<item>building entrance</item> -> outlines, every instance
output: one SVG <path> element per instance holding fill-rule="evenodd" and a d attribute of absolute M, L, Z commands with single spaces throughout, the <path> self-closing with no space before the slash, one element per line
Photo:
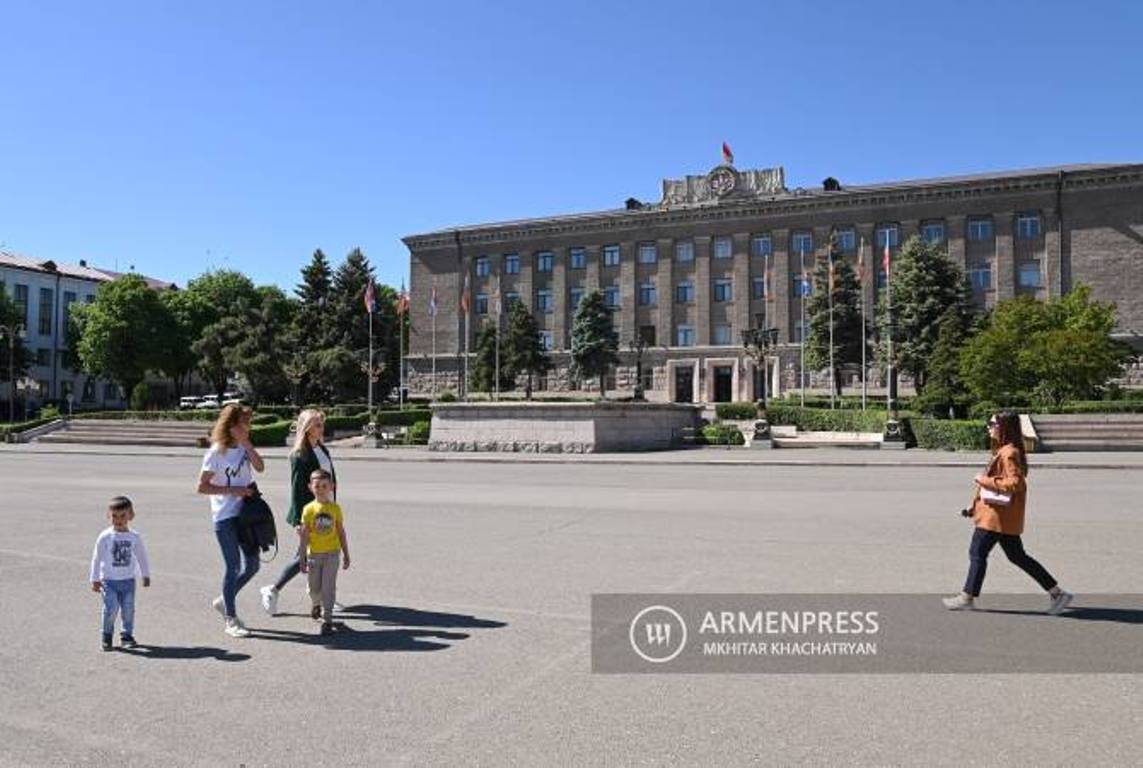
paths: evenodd
<path fill-rule="evenodd" d="M 729 402 L 733 400 L 733 371 L 731 366 L 715 366 L 713 370 L 714 378 L 713 385 L 714 383 L 713 402 Z"/>
<path fill-rule="evenodd" d="M 689 403 L 694 402 L 694 372 L 692 367 L 688 366 L 679 366 L 675 368 L 675 402 L 680 403 Z"/>

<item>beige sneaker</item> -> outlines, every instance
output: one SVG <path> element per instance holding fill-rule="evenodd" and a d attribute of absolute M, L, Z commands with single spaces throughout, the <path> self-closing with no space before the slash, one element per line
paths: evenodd
<path fill-rule="evenodd" d="M 951 597 L 942 598 L 942 602 L 947 609 L 952 610 L 975 610 L 975 603 L 974 599 L 965 597 L 962 593 Z"/>
<path fill-rule="evenodd" d="M 250 632 L 237 617 L 226 619 L 225 633 L 232 637 L 239 638 L 244 638 L 249 636 Z"/>

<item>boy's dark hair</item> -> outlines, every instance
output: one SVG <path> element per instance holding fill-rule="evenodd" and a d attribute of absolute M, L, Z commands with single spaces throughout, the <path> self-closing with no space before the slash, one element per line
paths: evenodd
<path fill-rule="evenodd" d="M 319 468 L 311 472 L 310 481 L 318 480 L 321 479 L 332 480 L 332 476 L 330 472 Z"/>
<path fill-rule="evenodd" d="M 116 511 L 129 510 L 133 509 L 133 505 L 130 499 L 125 496 L 117 496 L 110 499 L 108 506 L 109 510 Z"/>

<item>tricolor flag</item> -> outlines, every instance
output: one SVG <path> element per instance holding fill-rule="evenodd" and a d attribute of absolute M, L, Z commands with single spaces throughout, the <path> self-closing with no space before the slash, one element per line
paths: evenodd
<path fill-rule="evenodd" d="M 364 303 L 368 314 L 373 314 L 376 308 L 375 294 L 373 281 L 370 279 L 367 285 L 364 295 Z"/>
<path fill-rule="evenodd" d="M 429 308 L 430 315 L 435 317 L 437 313 L 437 290 L 435 281 L 434 281 L 431 288 Z"/>
<path fill-rule="evenodd" d="M 466 271 L 463 289 L 460 299 L 460 306 L 461 312 L 467 314 L 470 309 L 470 305 L 471 301 L 470 296 L 470 276 Z"/>
<path fill-rule="evenodd" d="M 808 296 L 812 294 L 812 284 L 810 279 L 809 272 L 804 270 L 801 277 L 801 296 Z"/>
<path fill-rule="evenodd" d="M 883 266 L 886 277 L 886 281 L 888 282 L 890 274 L 891 256 L 891 250 L 888 242 L 888 238 L 886 238 L 886 242 L 884 250 L 883 262 Z"/>
<path fill-rule="evenodd" d="M 723 163 L 727 165 L 733 165 L 734 157 L 729 145 L 724 141 L 722 144 L 722 153 Z"/>
<path fill-rule="evenodd" d="M 396 301 L 396 311 L 399 316 L 404 314 L 408 311 L 409 305 L 409 298 L 405 288 L 404 282 L 402 280 L 401 290 Z"/>
<path fill-rule="evenodd" d="M 834 291 L 835 283 L 835 265 L 831 255 L 828 266 L 828 289 L 831 295 Z"/>
<path fill-rule="evenodd" d="M 763 288 L 764 300 L 769 301 L 771 297 L 772 270 L 767 269 L 763 275 Z"/>

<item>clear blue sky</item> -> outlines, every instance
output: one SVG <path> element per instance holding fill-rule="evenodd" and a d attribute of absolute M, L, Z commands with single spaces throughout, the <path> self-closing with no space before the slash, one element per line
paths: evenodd
<path fill-rule="evenodd" d="M 619 207 L 628 196 L 657 201 L 661 177 L 705 172 L 718 162 L 720 142 L 728 141 L 741 169 L 785 165 L 788 186 L 814 186 L 828 175 L 854 183 L 1082 162 L 1143 161 L 1143 5 L 1130 2 L 747 2 L 710 5 L 693 2 L 505 3 L 228 1 L 60 2 L 0 0 L 0 245 L 30 256 L 136 270 L 182 283 L 209 267 L 232 267 L 289 290 L 315 247 L 338 261 L 354 246 L 363 247 L 384 282 L 398 285 L 409 264 L 400 236 L 454 225 Z"/>

